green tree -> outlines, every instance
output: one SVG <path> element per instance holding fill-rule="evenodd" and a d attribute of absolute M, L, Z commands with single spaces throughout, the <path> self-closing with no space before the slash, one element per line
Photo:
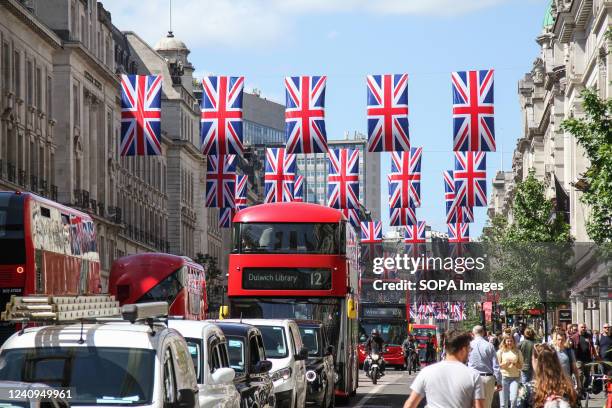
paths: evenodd
<path fill-rule="evenodd" d="M 546 199 L 544 184 L 536 179 L 532 171 L 525 180 L 518 183 L 514 191 L 514 200 L 512 206 L 512 218 L 510 222 L 501 217 L 494 218 L 489 229 L 483 238 L 488 255 L 492 280 L 505 283 L 500 304 L 508 308 L 517 309 L 530 309 L 564 297 L 571 277 L 571 272 L 568 267 L 568 260 L 572 253 L 569 246 L 572 240 L 569 231 L 569 226 L 562 217 L 556 213 L 552 201 Z"/>
<path fill-rule="evenodd" d="M 580 200 L 591 207 L 591 213 L 587 225 L 587 231 L 589 235 L 596 243 L 609 245 L 612 241 L 612 99 L 605 100 L 599 97 L 595 89 L 586 89 L 582 92 L 583 104 L 585 114 L 584 118 L 571 118 L 563 121 L 562 128 L 572 134 L 577 140 L 579 145 L 583 147 L 590 162 L 590 166 L 583 175 L 583 180 L 575 186 L 584 192 Z"/>
<path fill-rule="evenodd" d="M 194 261 L 199 264 L 200 264 L 204 267 L 206 275 L 206 284 L 208 289 L 211 282 L 213 280 L 220 275 L 221 271 L 217 268 L 217 259 L 214 257 L 207 254 L 205 255 L 201 253 L 197 253 Z"/>

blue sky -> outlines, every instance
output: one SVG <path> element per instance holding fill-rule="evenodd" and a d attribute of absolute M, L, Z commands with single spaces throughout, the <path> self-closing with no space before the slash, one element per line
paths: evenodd
<path fill-rule="evenodd" d="M 200 76 L 207 73 L 245 75 L 247 91 L 257 87 L 265 97 L 284 103 L 283 77 L 289 75 L 327 75 L 326 104 L 326 124 L 329 138 L 342 138 L 345 131 L 365 133 L 366 75 L 382 73 L 409 73 L 409 115 L 412 146 L 423 146 L 422 205 L 416 212 L 420 220 L 425 220 L 435 230 L 446 232 L 443 193 L 442 171 L 453 167 L 450 71 L 495 68 L 495 124 L 498 152 L 487 154 L 488 195 L 491 188 L 490 182 L 502 165 L 502 147 L 504 170 L 511 169 L 512 152 L 521 133 L 522 124 L 517 91 L 518 80 L 530 69 L 539 49 L 534 39 L 541 31 L 547 0 L 198 0 L 173 0 L 173 33 L 191 49 L 190 59 Z M 121 30 L 133 30 L 153 45 L 168 29 L 169 0 L 147 0 L 147 7 L 123 0 L 105 0 L 104 5 L 111 11 L 113 21 Z M 382 165 L 382 203 L 383 221 L 388 225 L 387 189 L 386 174 L 390 168 L 388 154 L 384 154 Z M 486 221 L 486 208 L 476 208 L 476 222 L 470 226 L 471 237 L 478 237 Z"/>

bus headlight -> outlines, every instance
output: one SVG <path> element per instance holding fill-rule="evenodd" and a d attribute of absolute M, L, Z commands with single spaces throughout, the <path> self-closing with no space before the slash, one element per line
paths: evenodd
<path fill-rule="evenodd" d="M 282 379 L 286 381 L 287 380 L 291 377 L 291 369 L 290 367 L 286 367 L 271 373 L 270 376 L 273 382 Z"/>
<path fill-rule="evenodd" d="M 315 371 L 311 370 L 308 370 L 306 373 L 306 380 L 309 382 L 313 382 L 317 379 L 317 375 Z"/>

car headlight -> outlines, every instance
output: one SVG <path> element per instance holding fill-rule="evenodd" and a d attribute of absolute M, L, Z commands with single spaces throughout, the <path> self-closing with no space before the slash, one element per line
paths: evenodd
<path fill-rule="evenodd" d="M 281 379 L 286 380 L 288 380 L 291 376 L 291 369 L 290 367 L 286 367 L 273 372 L 270 375 L 272 381 L 276 381 Z"/>
<path fill-rule="evenodd" d="M 311 370 L 308 370 L 306 373 L 306 380 L 309 382 L 313 382 L 317 379 L 317 375 L 315 371 Z"/>
<path fill-rule="evenodd" d="M 373 360 L 377 360 L 379 359 L 379 355 L 374 353 L 374 354 L 371 355 L 371 356 Z"/>

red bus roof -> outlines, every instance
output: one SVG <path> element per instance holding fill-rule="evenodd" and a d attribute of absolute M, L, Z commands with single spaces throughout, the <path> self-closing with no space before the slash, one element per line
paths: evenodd
<path fill-rule="evenodd" d="M 271 222 L 288 222 L 308 222 L 335 223 L 345 219 L 344 215 L 339 210 L 317 204 L 298 202 L 281 202 L 277 203 L 269 203 L 248 207 L 238 212 L 234 217 L 233 222 L 244 223 Z"/>
<path fill-rule="evenodd" d="M 79 216 L 83 219 L 88 220 L 92 220 L 91 216 L 88 213 L 80 211 L 74 208 L 63 205 L 59 203 L 35 194 L 34 193 L 17 191 L 4 190 L 0 190 L 0 193 L 7 193 L 24 196 L 24 198 L 33 200 L 38 202 L 44 205 L 55 208 L 61 211 L 66 214 Z"/>

